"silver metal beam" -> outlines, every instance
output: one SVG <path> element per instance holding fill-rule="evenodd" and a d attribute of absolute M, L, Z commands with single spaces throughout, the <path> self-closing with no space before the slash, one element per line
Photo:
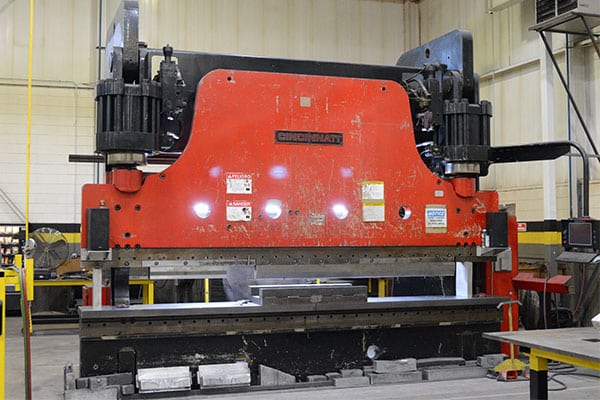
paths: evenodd
<path fill-rule="evenodd" d="M 20 222 L 25 223 L 26 219 L 25 215 L 5 192 L 0 187 L 0 197 L 6 204 L 17 217 L 19 218 Z"/>

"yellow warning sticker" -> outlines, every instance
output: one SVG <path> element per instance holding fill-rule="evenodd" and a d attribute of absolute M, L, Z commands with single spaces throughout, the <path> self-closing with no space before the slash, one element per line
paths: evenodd
<path fill-rule="evenodd" d="M 362 181 L 362 201 L 372 201 L 377 200 L 384 201 L 384 181 Z"/>
<path fill-rule="evenodd" d="M 363 222 L 381 222 L 385 221 L 385 204 L 382 202 L 363 202 L 362 209 L 363 218 Z"/>

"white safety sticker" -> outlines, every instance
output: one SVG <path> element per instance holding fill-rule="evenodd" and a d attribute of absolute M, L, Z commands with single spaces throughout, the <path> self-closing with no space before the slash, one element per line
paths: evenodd
<path fill-rule="evenodd" d="M 226 173 L 226 188 L 227 186 L 226 194 L 252 194 L 252 175 L 247 173 Z"/>
<path fill-rule="evenodd" d="M 363 218 L 363 222 L 381 222 L 385 221 L 385 204 L 382 202 L 363 202 L 362 209 Z"/>
<path fill-rule="evenodd" d="M 310 224 L 312 225 L 319 226 L 323 226 L 325 223 L 325 216 L 324 214 L 316 213 L 311 213 L 310 216 Z"/>
<path fill-rule="evenodd" d="M 242 200 L 237 200 L 233 201 L 227 201 L 226 208 L 226 217 L 227 221 L 250 221 L 252 217 L 252 209 L 250 201 Z"/>
<path fill-rule="evenodd" d="M 384 200 L 384 181 L 363 181 L 362 184 L 362 200 L 365 201 L 379 200 L 382 201 Z"/>
<path fill-rule="evenodd" d="M 426 232 L 446 232 L 447 228 L 447 212 L 446 205 L 426 205 L 425 212 L 425 222 Z"/>

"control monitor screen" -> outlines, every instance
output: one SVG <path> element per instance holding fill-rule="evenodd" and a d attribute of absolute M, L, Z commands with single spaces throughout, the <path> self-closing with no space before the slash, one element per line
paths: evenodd
<path fill-rule="evenodd" d="M 568 244 L 572 246 L 592 246 L 592 224 L 584 222 L 573 222 L 568 224 Z"/>

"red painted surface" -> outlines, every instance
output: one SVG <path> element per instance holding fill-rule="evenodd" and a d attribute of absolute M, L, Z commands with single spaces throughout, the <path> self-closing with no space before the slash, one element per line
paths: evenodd
<path fill-rule="evenodd" d="M 456 178 L 451 180 L 451 182 L 457 195 L 461 197 L 471 197 L 475 196 L 476 190 L 475 178 Z"/>
<path fill-rule="evenodd" d="M 547 280 L 543 278 L 535 278 L 533 273 L 519 272 L 513 279 L 513 284 L 516 290 L 529 290 L 542 292 L 544 291 L 550 293 L 568 293 L 568 287 L 566 286 L 567 282 L 571 279 L 571 275 L 557 275 L 552 277 Z"/>
<path fill-rule="evenodd" d="M 142 171 L 135 169 L 115 169 L 117 170 L 110 171 L 107 175 L 107 183 L 112 183 L 117 190 L 121 192 L 125 192 L 130 193 L 137 192 L 141 188 L 143 175 Z"/>
<path fill-rule="evenodd" d="M 93 306 L 93 287 L 87 285 L 82 287 L 82 306 Z M 102 286 L 101 290 L 102 296 L 102 305 L 111 305 L 111 298 L 110 287 L 106 286 Z"/>
<path fill-rule="evenodd" d="M 407 94 L 399 84 L 388 81 L 241 71 L 216 70 L 205 76 L 198 86 L 192 135 L 185 151 L 176 162 L 161 173 L 147 177 L 137 192 L 121 192 L 112 184 L 85 185 L 83 189 L 82 210 L 99 207 L 103 202 L 110 210 L 110 245 L 151 248 L 329 246 L 448 246 L 480 244 L 486 211 L 498 211 L 498 201 L 496 192 L 477 192 L 466 198 L 457 195 L 452 184 L 433 175 L 422 162 L 416 149 Z M 343 145 L 289 144 L 275 143 L 274 136 L 276 130 L 343 133 Z M 366 181 L 384 182 L 384 222 L 363 222 L 362 183 Z M 440 205 L 446 208 L 447 224 L 445 231 L 426 232 L 425 210 L 427 205 Z M 226 181 L 231 174 L 249 175 L 252 180 L 252 193 L 228 194 Z M 227 221 L 227 205 L 233 202 L 251 204 L 251 218 L 244 221 Z M 267 217 L 265 206 L 270 198 L 282 202 L 282 215 L 276 220 Z M 205 220 L 195 215 L 194 206 L 201 202 L 210 205 L 211 213 Z M 343 203 L 349 215 L 341 221 L 334 215 L 333 206 Z M 82 217 L 82 246 L 86 245 L 86 219 Z M 410 217 L 402 220 L 398 210 L 403 206 L 410 211 Z"/>
<path fill-rule="evenodd" d="M 513 300 L 518 300 L 518 294 L 513 285 L 513 278 L 518 274 L 518 243 L 517 222 L 515 216 L 508 216 L 508 244 L 512 251 L 512 271 L 504 271 L 494 272 L 491 264 L 487 266 L 486 281 L 486 293 L 491 295 L 507 297 Z M 503 321 L 501 324 L 501 331 L 509 331 L 508 315 L 509 309 L 512 311 L 513 331 L 518 330 L 519 320 L 519 308 L 518 304 L 512 304 L 508 306 L 503 306 Z M 501 347 L 503 353 L 510 354 L 510 345 L 502 342 Z M 516 352 L 519 347 L 515 346 Z"/>

